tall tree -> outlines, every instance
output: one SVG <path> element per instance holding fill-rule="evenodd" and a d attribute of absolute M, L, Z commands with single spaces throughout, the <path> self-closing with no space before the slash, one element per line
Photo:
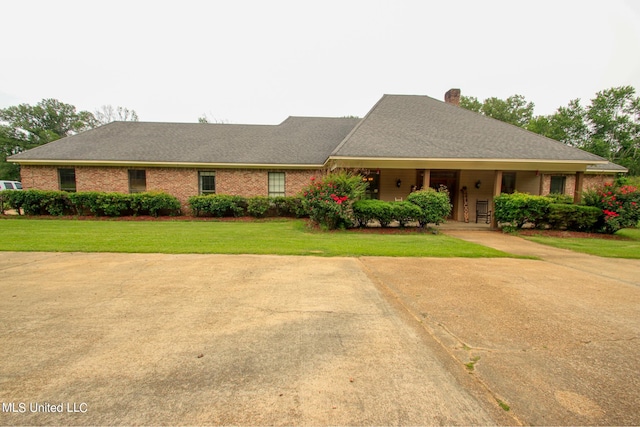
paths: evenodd
<path fill-rule="evenodd" d="M 588 108 L 586 113 L 590 126 L 590 139 L 585 149 L 607 158 L 611 161 L 627 167 L 633 175 L 640 174 L 640 97 L 635 96 L 635 89 L 630 86 L 621 86 L 598 92 Z"/>
<path fill-rule="evenodd" d="M 15 135 L 20 139 L 31 143 L 40 144 L 48 142 L 95 127 L 96 120 L 93 114 L 87 111 L 77 112 L 75 106 L 63 103 L 55 99 L 44 99 L 34 106 L 26 104 L 0 109 L 0 120 L 7 126 L 15 130 Z"/>
<path fill-rule="evenodd" d="M 524 96 L 515 94 L 504 100 L 495 97 L 487 98 L 481 104 L 476 97 L 468 97 L 462 96 L 460 106 L 466 109 L 477 112 L 492 118 L 499 120 L 521 127 L 526 127 L 533 117 L 534 104 L 531 102 L 527 102 Z"/>
<path fill-rule="evenodd" d="M 98 109 L 94 110 L 94 115 L 98 124 L 101 125 L 107 124 L 114 121 L 139 121 L 138 115 L 135 110 L 130 110 L 125 107 L 118 106 L 114 108 L 112 105 L 104 105 Z"/>
<path fill-rule="evenodd" d="M 635 89 L 630 86 L 623 86 L 600 91 L 587 107 L 581 107 L 579 99 L 571 100 L 567 107 L 559 107 L 554 114 L 534 117 L 528 125 L 527 129 L 603 157 L 615 163 L 625 166 L 629 171 L 630 175 L 640 175 L 640 97 L 635 96 Z"/>
<path fill-rule="evenodd" d="M 537 116 L 532 119 L 526 127 L 530 131 L 540 134 L 564 143 L 568 145 L 580 148 L 584 148 L 589 140 L 589 129 L 587 119 L 586 110 L 580 104 L 580 100 L 576 99 L 569 102 L 568 107 L 559 107 L 554 114 L 545 116 Z"/>
<path fill-rule="evenodd" d="M 89 129 L 96 126 L 96 120 L 92 113 L 85 111 L 77 112 L 75 106 L 63 103 L 55 99 L 44 99 L 35 105 L 23 104 L 0 109 L 0 178 L 14 180 L 19 179 L 19 170 L 17 166 L 6 162 L 6 157 L 48 142 Z"/>

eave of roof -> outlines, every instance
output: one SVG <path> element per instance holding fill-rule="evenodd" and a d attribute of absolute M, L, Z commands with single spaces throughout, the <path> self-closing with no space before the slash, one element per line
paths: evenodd
<path fill-rule="evenodd" d="M 240 169 L 313 169 L 322 168 L 325 164 L 298 164 L 276 163 L 272 164 L 268 163 L 218 163 L 196 162 L 152 162 L 132 161 L 110 160 L 64 160 L 50 159 L 46 160 L 32 159 L 17 159 L 12 161 L 21 165 L 40 166 L 57 166 L 116 167 L 136 167 L 140 168 L 147 167 L 195 168 L 208 169 L 222 169 L 227 168 Z"/>
<path fill-rule="evenodd" d="M 606 164 L 605 160 L 596 162 L 592 161 L 574 160 L 525 159 L 505 159 L 497 158 L 491 159 L 465 158 L 413 158 L 336 156 L 332 155 L 328 162 L 334 167 L 369 168 L 420 169 L 443 169 L 466 170 L 525 170 L 546 172 L 551 171 L 563 171 L 570 172 L 587 171 L 587 166 L 597 163 Z"/>

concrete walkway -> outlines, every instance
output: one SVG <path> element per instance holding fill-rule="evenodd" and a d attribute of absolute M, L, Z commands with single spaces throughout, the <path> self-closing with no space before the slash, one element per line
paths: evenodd
<path fill-rule="evenodd" d="M 517 255 L 537 257 L 548 263 L 573 269 L 580 272 L 587 272 L 605 279 L 611 279 L 634 285 L 640 285 L 640 260 L 634 260 L 611 258 L 605 258 L 553 247 L 532 242 L 525 239 L 498 231 L 485 231 L 452 229 L 442 231 L 447 235 Z"/>

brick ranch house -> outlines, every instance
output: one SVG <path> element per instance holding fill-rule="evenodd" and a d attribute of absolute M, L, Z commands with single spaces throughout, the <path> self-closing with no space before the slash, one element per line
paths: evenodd
<path fill-rule="evenodd" d="M 565 193 L 579 199 L 583 190 L 593 185 L 613 181 L 617 173 L 625 173 L 626 169 L 595 155 L 459 107 L 460 89 L 451 89 L 445 96 L 445 103 L 427 96 L 403 95 L 384 95 L 362 119 L 344 118 L 290 117 L 278 125 L 238 125 L 234 124 L 115 122 L 11 156 L 8 160 L 20 164 L 24 189 L 79 191 L 112 191 L 126 193 L 145 191 L 163 191 L 177 197 L 185 209 L 189 196 L 212 193 L 251 196 L 294 196 L 310 183 L 310 178 L 337 168 L 355 169 L 364 172 L 369 183 L 369 196 L 390 201 L 404 199 L 413 188 L 448 186 L 453 206 L 452 219 L 462 220 L 465 194 L 473 219 L 476 200 L 491 200 L 500 193 L 517 191 L 543 195 L 552 192 Z"/>

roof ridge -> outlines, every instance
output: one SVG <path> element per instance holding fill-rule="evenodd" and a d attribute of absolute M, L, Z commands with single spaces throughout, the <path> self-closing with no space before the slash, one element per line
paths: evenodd
<path fill-rule="evenodd" d="M 383 95 L 365 115 L 354 127 L 345 137 L 331 153 L 330 152 L 329 158 L 337 153 L 346 143 L 353 133 L 355 133 L 360 126 L 365 122 L 373 111 L 377 108 L 384 98 L 392 95 L 383 94 Z"/>

